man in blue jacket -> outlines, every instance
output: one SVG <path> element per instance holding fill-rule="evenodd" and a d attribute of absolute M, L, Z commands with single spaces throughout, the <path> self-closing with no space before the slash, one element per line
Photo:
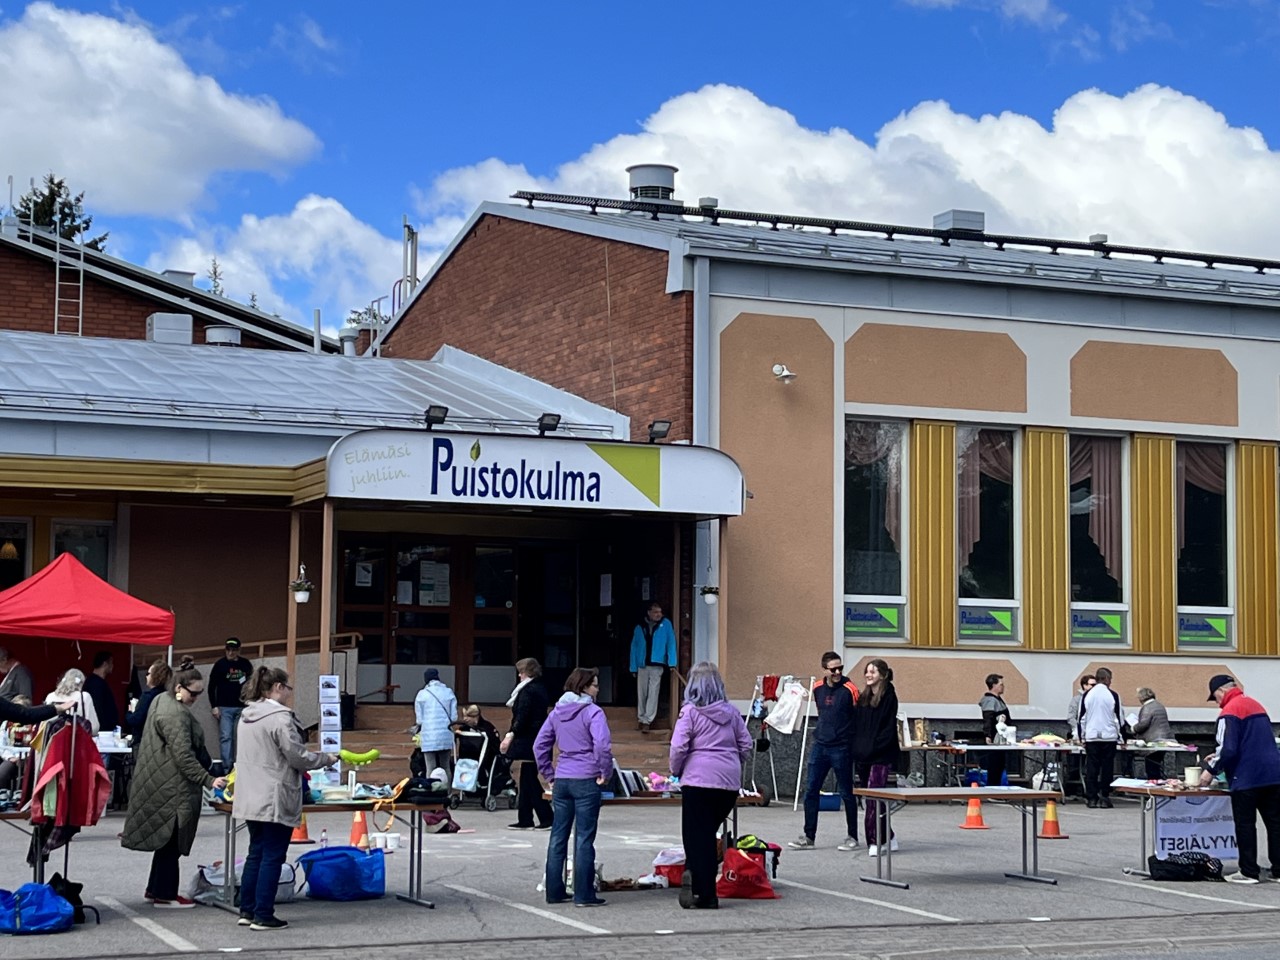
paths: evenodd
<path fill-rule="evenodd" d="M 1266 828 L 1272 882 L 1280 882 L 1280 753 L 1277 749 L 1269 716 L 1259 702 L 1247 696 L 1231 675 L 1215 675 L 1209 682 L 1209 700 L 1217 702 L 1221 708 L 1217 728 L 1217 752 L 1204 760 L 1206 769 L 1201 774 L 1201 786 L 1208 786 L 1219 772 L 1224 773 L 1228 782 L 1238 850 L 1238 871 L 1225 877 L 1228 882 L 1250 884 L 1260 883 L 1260 869 L 1257 859 L 1257 818 L 1260 814 Z"/>
<path fill-rule="evenodd" d="M 664 617 L 661 604 L 654 602 L 649 605 L 645 616 L 634 629 L 630 654 L 630 669 L 637 682 L 639 730 L 648 733 L 657 712 L 662 681 L 667 667 L 674 667 L 677 663 L 677 650 L 675 634 L 671 622 Z"/>

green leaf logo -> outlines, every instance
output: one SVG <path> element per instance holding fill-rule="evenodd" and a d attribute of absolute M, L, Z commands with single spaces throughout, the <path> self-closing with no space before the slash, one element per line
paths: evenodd
<path fill-rule="evenodd" d="M 479 440 L 477 439 L 470 448 L 470 459 L 474 462 L 478 460 L 481 454 L 481 446 Z"/>

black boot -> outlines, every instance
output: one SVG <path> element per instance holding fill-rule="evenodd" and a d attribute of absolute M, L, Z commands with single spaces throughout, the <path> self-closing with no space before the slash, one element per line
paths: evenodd
<path fill-rule="evenodd" d="M 692 879 L 690 870 L 686 867 L 683 873 L 679 895 L 679 904 L 684 909 L 689 909 L 695 905 L 695 899 L 692 888 Z"/>

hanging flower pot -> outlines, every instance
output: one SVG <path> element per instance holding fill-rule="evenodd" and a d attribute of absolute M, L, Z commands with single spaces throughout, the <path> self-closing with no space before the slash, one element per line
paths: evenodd
<path fill-rule="evenodd" d="M 314 586 L 311 582 L 304 577 L 300 578 L 290 582 L 289 587 L 293 594 L 295 602 L 300 603 L 305 603 L 309 601 L 311 592 Z"/>
<path fill-rule="evenodd" d="M 719 590 L 718 586 L 711 586 L 707 585 L 700 588 L 700 593 L 704 602 L 708 605 L 714 605 L 718 602 Z"/>
<path fill-rule="evenodd" d="M 300 603 L 306 603 L 309 601 L 311 590 L 295 590 L 293 591 L 295 602 Z"/>

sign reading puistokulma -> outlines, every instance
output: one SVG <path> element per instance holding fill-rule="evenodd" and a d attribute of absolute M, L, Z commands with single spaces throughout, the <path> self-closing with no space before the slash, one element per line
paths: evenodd
<path fill-rule="evenodd" d="M 327 457 L 327 495 L 331 498 L 448 504 L 537 507 L 678 514 L 706 517 L 741 515 L 745 491 L 740 469 L 730 456 L 709 447 L 578 440 L 544 437 L 374 430 L 350 434 L 334 444 Z"/>

